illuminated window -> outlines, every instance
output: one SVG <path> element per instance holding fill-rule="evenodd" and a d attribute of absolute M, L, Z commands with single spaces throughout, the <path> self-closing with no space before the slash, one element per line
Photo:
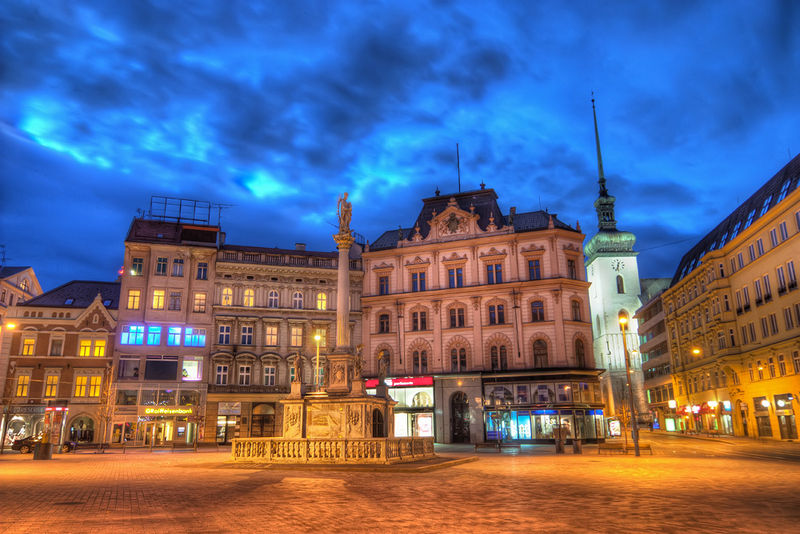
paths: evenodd
<path fill-rule="evenodd" d="M 268 307 L 273 308 L 275 308 L 279 307 L 279 295 L 277 291 L 275 290 L 270 290 L 268 294 Z"/>
<path fill-rule="evenodd" d="M 100 397 L 101 388 L 102 376 L 91 376 L 89 383 L 89 397 Z"/>
<path fill-rule="evenodd" d="M 253 307 L 254 305 L 254 290 L 250 289 L 246 289 L 244 293 L 244 297 L 243 304 L 246 307 Z"/>
<path fill-rule="evenodd" d="M 169 297 L 169 303 L 168 310 L 179 311 L 181 308 L 181 292 L 172 292 L 171 290 Z"/>
<path fill-rule="evenodd" d="M 290 332 L 290 342 L 291 346 L 296 347 L 302 346 L 302 338 L 303 330 L 301 326 L 292 326 Z"/>
<path fill-rule="evenodd" d="M 56 397 L 58 392 L 58 387 L 59 375 L 47 375 L 45 385 L 45 397 Z"/>
<path fill-rule="evenodd" d="M 194 294 L 193 312 L 198 313 L 205 313 L 206 309 L 206 293 L 202 292 L 198 292 Z"/>
<path fill-rule="evenodd" d="M 86 396 L 88 380 L 88 376 L 76 376 L 74 396 L 77 397 L 82 397 Z"/>
<path fill-rule="evenodd" d="M 165 290 L 155 289 L 157 290 L 153 290 L 152 309 L 157 310 L 164 310 Z"/>
<path fill-rule="evenodd" d="M 143 258 L 133 258 L 132 261 L 131 271 L 131 275 L 136 276 L 141 276 L 143 273 Z"/>
<path fill-rule="evenodd" d="M 34 338 L 24 338 L 22 348 L 22 356 L 31 356 L 34 354 L 35 340 Z"/>
<path fill-rule="evenodd" d="M 160 345 L 161 341 L 160 342 L 161 330 L 161 326 L 148 326 L 147 343 L 149 345 Z"/>
<path fill-rule="evenodd" d="M 91 347 L 92 343 L 91 340 L 83 339 L 79 341 L 79 356 L 83 357 L 87 357 L 91 356 Z"/>
<path fill-rule="evenodd" d="M 194 359 L 184 359 L 182 371 L 182 381 L 200 381 L 202 378 L 202 361 Z"/>
<path fill-rule="evenodd" d="M 120 341 L 120 344 L 127 345 L 139 345 L 143 344 L 144 338 L 144 326 L 140 325 L 123 325 Z"/>
<path fill-rule="evenodd" d="M 17 378 L 16 397 L 24 397 L 28 396 L 30 381 L 31 376 L 26 374 L 24 375 L 19 375 Z"/>
<path fill-rule="evenodd" d="M 315 336 L 319 336 L 320 338 L 319 343 L 320 347 L 326 347 L 327 345 L 327 329 L 325 328 L 316 328 L 314 332 Z"/>
<path fill-rule="evenodd" d="M 253 326 L 242 326 L 241 329 L 241 337 L 240 337 L 242 345 L 251 345 L 253 338 Z"/>
<path fill-rule="evenodd" d="M 269 325 L 265 327 L 265 344 L 269 346 L 278 346 L 278 327 L 274 325 Z"/>
<path fill-rule="evenodd" d="M 156 270 L 155 274 L 159 276 L 166 276 L 167 272 L 168 258 L 164 257 L 158 257 L 156 264 Z"/>
<path fill-rule="evenodd" d="M 233 293 L 231 288 L 224 288 L 222 292 L 222 298 L 221 305 L 224 306 L 231 306 L 232 304 L 232 299 Z"/>
<path fill-rule="evenodd" d="M 185 330 L 185 346 L 198 347 L 204 347 L 206 344 L 206 330 L 198 328 L 187 327 Z"/>
<path fill-rule="evenodd" d="M 127 309 L 132 310 L 139 310 L 141 291 L 137 289 L 133 289 L 128 291 Z"/>
<path fill-rule="evenodd" d="M 321 292 L 317 294 L 317 309 L 320 310 L 326 310 L 327 308 L 327 297 L 325 293 Z"/>
<path fill-rule="evenodd" d="M 167 346 L 180 346 L 181 342 L 182 328 L 180 327 L 168 327 L 168 333 Z"/>
<path fill-rule="evenodd" d="M 303 307 L 303 297 L 302 293 L 298 292 L 294 292 L 293 295 L 292 300 L 293 308 L 296 309 L 302 309 Z"/>
<path fill-rule="evenodd" d="M 94 348 L 93 355 L 96 357 L 104 357 L 106 348 L 106 340 L 95 340 L 94 344 Z"/>

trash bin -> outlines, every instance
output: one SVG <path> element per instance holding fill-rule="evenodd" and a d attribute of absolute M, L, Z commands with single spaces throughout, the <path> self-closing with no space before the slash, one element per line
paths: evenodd
<path fill-rule="evenodd" d="M 52 443 L 40 443 L 42 442 L 34 444 L 33 459 L 36 460 L 48 460 L 52 459 Z"/>
<path fill-rule="evenodd" d="M 576 454 L 582 454 L 582 441 L 579 439 L 574 439 L 572 443 L 573 447 L 573 453 Z"/>

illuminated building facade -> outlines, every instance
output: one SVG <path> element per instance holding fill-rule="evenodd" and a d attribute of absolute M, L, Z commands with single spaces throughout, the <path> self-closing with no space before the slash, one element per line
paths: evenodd
<path fill-rule="evenodd" d="M 1 355 L 9 362 L 4 378 L 4 400 L 10 404 L 3 434 L 6 447 L 16 438 L 39 435 L 43 430 L 43 420 L 46 406 L 59 406 L 67 413 L 61 435 L 61 441 L 71 440 L 80 443 L 101 442 L 110 419 L 109 390 L 111 379 L 111 366 L 117 320 L 120 284 L 112 282 L 73 281 L 14 306 L 6 319 L 16 325 L 4 338 Z"/>
<path fill-rule="evenodd" d="M 529 442 L 553 440 L 553 428 L 565 427 L 571 435 L 593 440 L 603 436 L 602 409 L 598 380 L 591 348 L 591 325 L 588 313 L 588 285 L 581 268 L 583 235 L 545 211 L 517 213 L 515 207 L 502 214 L 494 189 L 483 189 L 423 199 L 422 210 L 412 227 L 387 231 L 365 249 L 363 312 L 365 376 L 378 377 L 383 366 L 393 398 L 404 400 L 395 407 L 395 435 L 433 435 L 438 442 L 478 442 L 499 438 Z"/>
<path fill-rule="evenodd" d="M 213 336 L 209 337 L 211 366 L 208 383 L 205 440 L 227 443 L 234 437 L 269 437 L 281 435 L 282 415 L 279 401 L 288 395 L 295 370 L 294 361 L 301 358 L 302 380 L 309 386 L 313 384 L 316 365 L 317 343 L 315 336 L 319 335 L 320 374 L 324 375 L 326 364 L 325 354 L 335 345 L 338 253 L 305 250 L 304 244 L 297 244 L 294 250 L 245 246 L 223 245 L 216 256 L 214 286 L 211 302 L 214 318 Z M 362 281 L 360 246 L 352 249 L 350 264 L 351 339 L 356 346 L 361 340 L 360 300 Z"/>
<path fill-rule="evenodd" d="M 797 288 L 798 251 L 800 247 L 800 155 L 791 161 L 683 256 L 670 287 L 662 296 L 672 357 L 673 379 L 678 411 L 687 430 L 776 439 L 797 439 L 795 415 L 800 391 L 800 293 Z"/>
<path fill-rule="evenodd" d="M 32 267 L 26 266 L 0 266 L 0 346 L 2 346 L 3 333 L 16 327 L 13 321 L 9 321 L 6 317 L 13 306 L 41 294 L 42 290 Z M 0 377 L 5 376 L 8 361 L 0 358 Z"/>
<path fill-rule="evenodd" d="M 672 279 L 643 279 L 642 283 L 643 289 L 642 299 L 644 303 L 635 316 L 638 322 L 638 331 L 640 336 L 641 368 L 644 380 L 644 389 L 649 411 L 649 421 L 653 428 L 668 431 L 676 431 L 679 427 L 675 409 L 675 400 L 671 369 L 671 360 L 666 332 L 665 314 L 660 296 Z M 657 291 L 654 295 L 651 290 Z"/>

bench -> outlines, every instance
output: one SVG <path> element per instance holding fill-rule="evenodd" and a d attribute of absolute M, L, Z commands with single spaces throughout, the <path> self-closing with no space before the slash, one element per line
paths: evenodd
<path fill-rule="evenodd" d="M 618 442 L 607 442 L 603 443 L 598 443 L 598 454 L 610 454 L 616 452 L 618 452 L 622 454 L 626 454 L 624 443 Z"/>

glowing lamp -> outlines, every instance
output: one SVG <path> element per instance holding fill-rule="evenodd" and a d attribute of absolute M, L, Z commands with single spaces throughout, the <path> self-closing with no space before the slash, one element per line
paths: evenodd
<path fill-rule="evenodd" d="M 315 334 L 317 335 L 314 335 L 314 339 L 317 341 L 320 341 L 321 337 L 319 334 Z"/>
<path fill-rule="evenodd" d="M 5 326 L 9 329 L 13 329 L 16 328 L 16 324 L 14 323 L 9 323 Z"/>
<path fill-rule="evenodd" d="M 718 402 L 714 400 L 712 400 L 707 403 L 710 408 L 714 409 L 718 406 Z"/>
<path fill-rule="evenodd" d="M 697 348 L 693 348 L 691 352 L 693 353 L 691 354 L 697 355 L 701 354 L 701 349 Z"/>
<path fill-rule="evenodd" d="M 696 405 L 693 405 L 691 408 L 692 413 L 696 413 L 695 414 L 699 413 L 700 409 L 700 406 Z"/>
<path fill-rule="evenodd" d="M 628 319 L 627 316 L 621 314 L 619 317 L 619 324 L 621 325 L 625 325 L 628 323 Z"/>
<path fill-rule="evenodd" d="M 776 403 L 778 407 L 783 408 L 785 405 L 786 404 L 784 400 L 780 399 L 782 400 L 778 400 Z"/>
<path fill-rule="evenodd" d="M 731 403 L 729 400 L 725 400 L 724 402 L 723 400 L 723 406 L 726 411 L 730 411 L 731 409 Z"/>
<path fill-rule="evenodd" d="M 761 401 L 761 406 L 763 406 L 765 408 L 769 408 L 770 404 L 770 402 L 766 399 L 765 399 Z"/>
<path fill-rule="evenodd" d="M 676 400 L 669 400 L 668 403 L 668 407 L 672 409 L 674 409 L 677 407 L 677 403 Z"/>

